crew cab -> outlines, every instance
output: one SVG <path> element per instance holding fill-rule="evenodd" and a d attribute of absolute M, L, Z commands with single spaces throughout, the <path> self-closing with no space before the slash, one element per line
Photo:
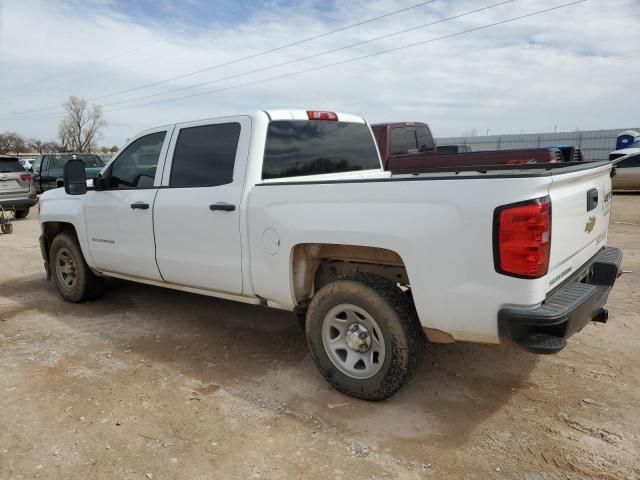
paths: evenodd
<path fill-rule="evenodd" d="M 370 126 L 360 116 L 331 112 L 295 110 L 277 110 L 156 127 L 135 136 L 92 181 L 87 182 L 82 160 L 67 161 L 63 189 L 50 190 L 40 197 L 41 247 L 45 268 L 65 300 L 78 303 L 99 297 L 105 276 L 293 311 L 303 326 L 311 355 L 322 375 L 338 390 L 365 400 L 384 400 L 402 387 L 416 370 L 427 340 L 442 343 L 461 341 L 491 343 L 512 342 L 532 352 L 553 353 L 567 346 L 567 338 L 593 320 L 606 321 L 605 301 L 618 275 L 622 253 L 606 244 L 611 200 L 610 162 L 581 164 L 503 165 L 483 173 L 462 168 L 443 172 L 415 172 L 397 175 L 383 169 Z"/>
<path fill-rule="evenodd" d="M 383 123 L 371 125 L 381 154 L 383 169 L 396 172 L 410 171 L 416 168 L 446 168 L 465 166 L 488 166 L 504 164 L 523 164 L 564 162 L 565 158 L 562 149 L 555 147 L 481 151 L 453 151 L 435 146 L 431 131 L 427 124 L 419 122 L 401 122 L 397 123 Z M 578 159 L 571 156 L 571 161 Z"/>

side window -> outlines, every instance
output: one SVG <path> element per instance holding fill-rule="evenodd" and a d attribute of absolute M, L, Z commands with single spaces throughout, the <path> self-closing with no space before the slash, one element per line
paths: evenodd
<path fill-rule="evenodd" d="M 116 189 L 148 188 L 153 186 L 157 166 L 166 134 L 166 132 L 158 132 L 147 135 L 136 140 L 123 151 L 113 163 L 110 168 L 110 177 L 109 188 Z"/>
<path fill-rule="evenodd" d="M 406 128 L 392 128 L 391 131 L 390 154 L 405 154 L 412 150 L 417 150 L 416 132 L 415 128 Z"/>
<path fill-rule="evenodd" d="M 171 170 L 170 187 L 195 187 L 224 185 L 232 182 L 236 154 L 241 128 L 240 123 L 226 123 L 224 124 L 206 125 L 181 129 L 176 143 Z"/>
<path fill-rule="evenodd" d="M 435 143 L 433 139 L 432 135 L 429 129 L 425 127 L 421 127 L 416 129 L 416 134 L 417 146 L 420 151 L 431 151 L 435 149 Z"/>
<path fill-rule="evenodd" d="M 640 167 L 640 154 L 634 156 L 620 162 L 616 165 L 616 168 L 629 168 Z"/>

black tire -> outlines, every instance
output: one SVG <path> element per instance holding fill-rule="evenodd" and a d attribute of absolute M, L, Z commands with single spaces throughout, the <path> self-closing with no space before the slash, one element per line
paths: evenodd
<path fill-rule="evenodd" d="M 424 352 L 426 339 L 412 303 L 395 284 L 385 278 L 372 274 L 360 273 L 339 278 L 320 289 L 311 300 L 306 316 L 306 335 L 312 357 L 319 371 L 332 386 L 344 393 L 360 399 L 377 401 L 389 398 L 404 386 L 416 372 Z M 359 379 L 344 373 L 329 356 L 324 346 L 322 328 L 325 317 L 334 307 L 343 304 L 353 305 L 365 311 L 373 317 L 382 333 L 384 347 L 386 352 L 379 371 L 369 378 Z"/>
<path fill-rule="evenodd" d="M 50 249 L 49 261 L 52 277 L 62 297 L 67 301 L 75 303 L 80 303 L 98 298 L 102 294 L 104 287 L 104 278 L 98 276 L 93 273 L 87 264 L 82 253 L 79 243 L 75 235 L 64 232 L 57 235 L 53 240 Z M 66 285 L 63 275 L 59 274 L 60 263 L 58 253 L 64 253 L 64 256 L 72 259 L 75 278 L 72 285 Z"/>
<path fill-rule="evenodd" d="M 21 219 L 23 219 L 27 217 L 30 211 L 30 208 L 24 208 L 26 209 L 21 209 L 16 211 L 16 218 Z"/>

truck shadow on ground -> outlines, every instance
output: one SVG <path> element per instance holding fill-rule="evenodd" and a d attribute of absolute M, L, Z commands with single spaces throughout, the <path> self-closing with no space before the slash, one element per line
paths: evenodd
<path fill-rule="evenodd" d="M 132 354 L 162 368 L 170 368 L 203 384 L 192 395 L 212 395 L 220 388 L 259 407 L 285 413 L 326 428 L 368 438 L 400 440 L 416 446 L 437 441 L 439 445 L 459 445 L 486 419 L 503 406 L 515 391 L 531 388 L 528 378 L 538 358 L 510 347 L 467 344 L 429 345 L 421 368 L 409 386 L 387 401 L 375 403 L 360 401 L 339 393 L 329 386 L 317 372 L 307 352 L 305 339 L 291 313 L 117 280 L 110 280 L 103 299 L 81 305 L 70 304 L 61 300 L 52 284 L 38 274 L 0 285 L 0 293 L 12 302 L 0 312 L 0 318 L 7 320 L 24 312 L 35 311 L 52 316 L 92 342 L 105 342 L 111 345 L 114 357 L 130 359 Z"/>

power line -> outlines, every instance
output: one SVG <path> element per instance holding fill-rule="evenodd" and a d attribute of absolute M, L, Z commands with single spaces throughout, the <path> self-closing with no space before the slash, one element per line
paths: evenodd
<path fill-rule="evenodd" d="M 504 0 L 504 1 L 478 9 L 424 24 L 399 31 L 383 35 L 348 45 L 328 50 L 310 55 L 300 58 L 262 67 L 252 70 L 231 75 L 199 83 L 139 97 L 136 97 L 108 103 L 101 105 L 104 107 L 119 105 L 135 101 L 147 99 L 200 87 L 260 72 L 269 70 L 315 58 L 370 43 L 380 40 L 389 38 L 420 29 L 439 24 L 500 6 L 508 3 L 512 3 L 517 0 Z"/>
<path fill-rule="evenodd" d="M 51 82 L 61 78 L 67 78 L 76 72 L 87 71 L 87 67 L 84 66 L 65 71 L 59 74 L 47 77 L 47 90 L 50 90 Z M 95 63 L 103 63 L 118 58 L 140 52 L 144 48 L 136 48 L 138 49 L 124 51 L 96 60 Z M 42 82 L 42 79 L 20 85 L 17 88 L 3 93 L 10 93 L 18 91 L 18 92 Z M 22 112 L 14 112 L 18 114 Z M 59 104 L 58 106 L 54 108 L 59 108 Z"/>
<path fill-rule="evenodd" d="M 130 106 L 127 106 L 105 111 L 105 113 L 158 104 L 206 95 L 223 91 L 257 84 L 278 79 L 285 78 L 344 64 L 386 54 L 396 52 L 408 48 L 424 45 L 478 31 L 501 25 L 515 21 L 586 2 L 588 0 L 578 0 L 538 11 L 514 17 L 501 21 L 434 38 L 424 41 L 409 44 L 349 59 L 280 75 L 268 78 L 208 91 L 167 99 Z"/>
<path fill-rule="evenodd" d="M 177 80 L 241 62 L 247 60 L 252 59 L 272 53 L 294 46 L 341 32 L 401 13 L 435 2 L 436 0 L 428 0 L 397 10 L 336 29 L 309 37 L 253 54 L 210 66 L 183 74 L 131 88 L 87 99 L 87 101 L 95 101 L 132 92 Z M 45 107 L 26 111 L 12 112 L 15 114 L 25 114 L 32 113 L 59 108 L 59 104 L 55 106 Z"/>
<path fill-rule="evenodd" d="M 286 78 L 345 64 L 395 52 L 409 48 L 428 44 L 447 39 L 486 29 L 557 10 L 582 3 L 584 3 L 588 0 L 578 0 L 571 2 L 511 18 L 481 26 L 468 29 L 450 34 L 381 51 L 341 61 L 331 63 L 302 70 L 283 74 L 267 78 L 207 91 L 166 99 L 107 110 L 104 113 L 108 113 L 176 101 L 220 92 L 243 87 L 250 86 L 275 80 Z M 58 114 L 54 115 L 48 114 L 36 118 L 53 118 L 62 116 Z"/>
<path fill-rule="evenodd" d="M 248 71 L 239 73 L 192 85 L 181 87 L 143 96 L 131 98 L 109 103 L 102 105 L 104 107 L 114 106 L 147 99 L 187 90 L 215 83 L 269 70 L 338 52 L 344 50 L 376 41 L 389 38 L 413 31 L 467 16 L 501 6 L 505 4 L 513 2 L 517 0 L 504 0 L 498 3 L 424 24 L 383 35 L 362 41 L 317 53 L 300 58 L 262 67 Z M 51 112 L 52 115 L 58 112 Z"/>

